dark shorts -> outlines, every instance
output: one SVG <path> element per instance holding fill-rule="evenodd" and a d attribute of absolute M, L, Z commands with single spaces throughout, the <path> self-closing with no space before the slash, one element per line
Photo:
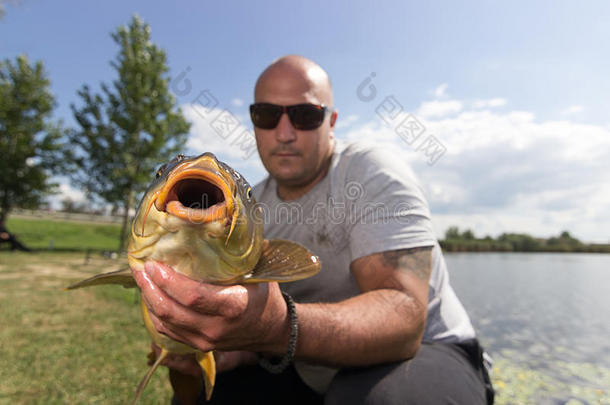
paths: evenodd
<path fill-rule="evenodd" d="M 420 405 L 455 404 L 481 405 L 493 403 L 493 390 L 482 360 L 482 351 L 477 341 L 473 340 L 458 344 L 422 344 L 416 356 L 412 360 L 368 367 L 350 368 L 342 369 L 335 377 L 325 395 L 319 395 L 302 382 L 295 369 L 291 367 L 282 374 L 273 375 L 256 366 L 244 367 L 218 375 L 211 401 L 207 402 L 201 397 L 199 403 L 212 405 L 221 404 L 271 404 L 275 403 L 296 404 L 416 404 Z M 173 401 L 173 405 L 178 405 L 178 401 Z"/>

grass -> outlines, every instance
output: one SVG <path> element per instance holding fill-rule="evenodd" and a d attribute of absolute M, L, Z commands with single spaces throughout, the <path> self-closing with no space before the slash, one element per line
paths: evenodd
<path fill-rule="evenodd" d="M 140 380 L 148 369 L 146 355 L 149 350 L 150 340 L 142 323 L 134 291 L 112 286 L 66 291 L 61 289 L 72 282 L 99 272 L 120 268 L 124 261 L 95 257 L 88 265 L 84 265 L 84 254 L 66 253 L 16 253 L 0 252 L 0 317 L 2 324 L 0 335 L 2 366 L 0 370 L 0 404 L 124 404 L 130 401 Z M 165 367 L 156 371 L 141 399 L 140 404 L 168 404 L 171 397 L 171 390 Z"/>
<path fill-rule="evenodd" d="M 8 230 L 16 235 L 22 243 L 33 249 L 40 250 L 60 250 L 83 251 L 88 249 L 95 250 L 117 250 L 121 226 L 117 224 L 105 224 L 50 220 L 41 219 L 9 218 L 6 225 Z"/>
<path fill-rule="evenodd" d="M 62 287 L 91 275 L 124 267 L 125 260 L 104 259 L 100 254 L 93 254 L 89 263 L 85 264 L 85 250 L 115 250 L 120 226 L 33 219 L 9 219 L 7 227 L 32 248 L 47 249 L 51 239 L 57 249 L 80 250 L 80 253 L 41 251 L 30 253 L 0 251 L 0 355 L 0 404 L 122 404 L 130 402 L 138 383 L 145 373 L 150 340 L 141 320 L 139 306 L 134 291 L 114 286 L 96 287 L 65 292 Z M 610 386 L 610 368 L 592 364 L 554 363 L 553 370 L 559 377 L 531 369 L 515 361 L 516 353 L 491 353 L 496 361 L 492 378 L 496 391 L 496 405 L 537 403 L 567 393 L 571 398 L 568 404 L 610 404 L 610 393 L 604 387 Z M 140 399 L 140 404 L 168 404 L 172 395 L 166 369 L 162 367 L 154 375 Z M 576 374 L 585 382 L 581 384 L 565 383 Z"/>

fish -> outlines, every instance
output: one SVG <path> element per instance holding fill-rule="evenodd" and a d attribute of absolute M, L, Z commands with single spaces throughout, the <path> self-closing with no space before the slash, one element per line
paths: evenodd
<path fill-rule="evenodd" d="M 252 188 L 243 176 L 227 164 L 218 160 L 214 154 L 207 152 L 197 156 L 188 157 L 181 154 L 159 168 L 152 182 L 144 194 L 132 222 L 127 250 L 128 268 L 99 274 L 68 286 L 68 290 L 106 284 L 114 284 L 129 288 L 138 288 L 131 271 L 144 271 L 144 263 L 150 259 L 171 266 L 175 271 L 197 281 L 221 285 L 269 282 L 289 282 L 311 277 L 320 271 L 321 263 L 318 257 L 300 244 L 286 240 L 265 240 L 263 233 L 262 207 L 256 203 Z M 194 353 L 203 373 L 207 401 L 211 398 L 216 376 L 215 360 L 212 352 L 203 352 L 161 334 L 155 329 L 145 303 L 140 299 L 144 324 L 154 343 L 161 348 L 161 352 L 138 385 L 132 403 L 135 404 L 156 369 L 169 354 L 187 354 Z"/>

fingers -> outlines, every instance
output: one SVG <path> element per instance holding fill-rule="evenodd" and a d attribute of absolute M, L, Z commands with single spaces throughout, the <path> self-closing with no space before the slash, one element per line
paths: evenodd
<path fill-rule="evenodd" d="M 214 355 L 216 363 L 216 369 L 217 373 L 222 373 L 234 369 L 243 365 L 250 364 L 254 364 L 258 361 L 258 357 L 256 353 L 252 352 L 244 351 L 219 351 L 214 351 Z"/>
<path fill-rule="evenodd" d="M 285 320 L 286 305 L 277 283 L 220 286 L 194 281 L 162 264 L 154 262 L 147 262 L 144 267 L 144 271 L 134 271 L 133 276 L 142 292 L 142 299 L 148 309 L 151 321 L 156 330 L 174 340 L 181 342 L 205 352 L 215 349 L 226 350 L 254 350 L 265 340 L 272 336 L 278 335 L 279 325 L 278 319 Z"/>
<path fill-rule="evenodd" d="M 204 334 L 200 330 L 196 331 L 192 331 L 187 329 L 176 326 L 168 322 L 162 322 L 153 312 L 149 313 L 151 321 L 158 332 L 169 337 L 174 340 L 204 352 L 214 350 L 214 343 Z"/>
<path fill-rule="evenodd" d="M 152 282 L 147 274 L 139 271 L 136 280 L 139 284 L 142 291 L 142 298 L 150 312 L 157 320 L 161 320 L 165 324 L 171 325 L 177 328 L 193 329 L 194 326 L 201 326 L 206 321 L 201 319 L 199 314 L 181 305 L 170 297 L 161 289 Z"/>
<path fill-rule="evenodd" d="M 215 315 L 233 319 L 243 313 L 247 306 L 248 302 L 248 292 L 246 288 L 240 285 L 226 286 L 220 286 L 203 283 L 192 280 L 185 276 L 174 271 L 169 267 L 160 263 L 151 261 L 145 263 L 145 271 L 152 282 L 162 290 L 168 296 L 183 306 L 194 309 L 198 312 L 210 315 Z"/>

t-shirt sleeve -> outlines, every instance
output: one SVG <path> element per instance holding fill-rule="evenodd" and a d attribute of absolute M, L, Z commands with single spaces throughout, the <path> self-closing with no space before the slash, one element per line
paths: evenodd
<path fill-rule="evenodd" d="M 349 231 L 349 246 L 352 261 L 361 257 L 384 251 L 435 245 L 436 241 L 431 222 L 429 208 L 422 191 L 410 167 L 398 157 L 377 148 L 355 153 L 350 160 L 344 189 L 345 200 L 353 214 Z"/>

